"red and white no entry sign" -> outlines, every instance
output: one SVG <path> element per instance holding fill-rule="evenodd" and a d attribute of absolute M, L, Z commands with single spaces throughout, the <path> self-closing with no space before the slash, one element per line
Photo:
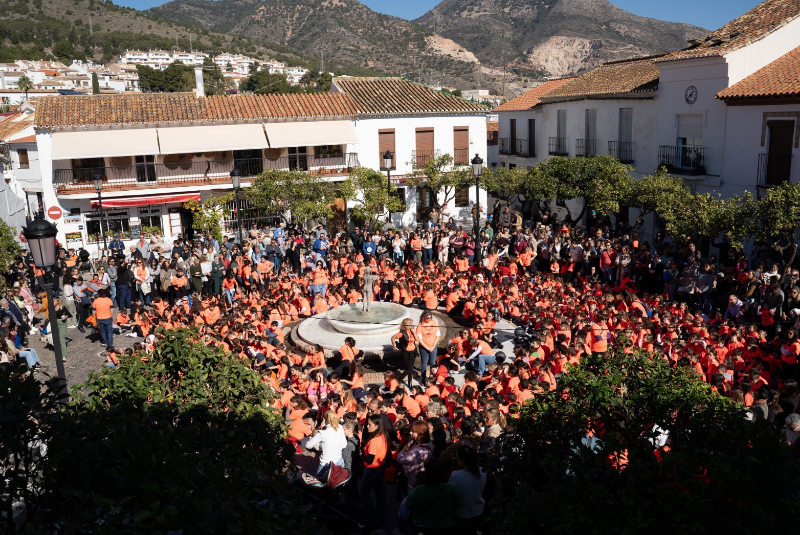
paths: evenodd
<path fill-rule="evenodd" d="M 47 211 L 47 215 L 52 219 L 57 220 L 55 219 L 60 219 L 62 215 L 62 210 L 57 206 L 51 206 Z"/>

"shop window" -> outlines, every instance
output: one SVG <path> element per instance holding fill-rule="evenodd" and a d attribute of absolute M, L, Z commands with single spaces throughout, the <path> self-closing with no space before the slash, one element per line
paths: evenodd
<path fill-rule="evenodd" d="M 154 232 L 158 232 L 161 235 L 163 235 L 162 227 L 161 208 L 160 206 L 145 206 L 139 208 L 139 216 L 142 233 L 149 236 Z"/>
<path fill-rule="evenodd" d="M 131 228 L 129 218 L 129 214 L 127 210 L 110 210 L 104 212 L 102 218 L 106 235 L 109 240 L 116 234 L 123 239 L 131 239 Z M 87 242 L 92 243 L 102 242 L 101 231 L 101 218 L 99 212 L 85 213 L 86 221 Z"/>

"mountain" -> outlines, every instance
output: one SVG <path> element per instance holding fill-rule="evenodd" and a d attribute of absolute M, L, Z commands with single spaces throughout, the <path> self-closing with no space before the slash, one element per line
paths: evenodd
<path fill-rule="evenodd" d="M 624 10 L 605 0 L 444 0 L 415 22 L 459 42 L 482 62 L 498 66 L 510 62 L 519 67 L 553 75 L 581 72 L 595 67 L 603 62 L 640 55 L 650 55 L 685 48 L 688 40 L 704 37 L 708 31 L 699 27 L 638 16 Z"/>

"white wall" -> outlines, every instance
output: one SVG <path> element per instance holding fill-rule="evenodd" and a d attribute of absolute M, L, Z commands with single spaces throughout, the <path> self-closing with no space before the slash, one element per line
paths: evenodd
<path fill-rule="evenodd" d="M 498 111 L 498 139 L 510 139 L 510 128 L 511 120 L 516 120 L 516 139 L 530 139 L 529 125 L 528 120 L 533 118 L 535 122 L 535 158 L 532 154 L 527 157 L 507 154 L 498 154 L 498 166 L 502 167 L 505 163 L 506 168 L 511 164 L 521 168 L 532 167 L 547 156 L 547 142 L 542 143 L 542 117 L 541 108 L 534 110 L 506 111 Z M 502 142 L 498 141 L 498 151 Z M 515 152 L 515 147 L 510 148 Z"/>
<path fill-rule="evenodd" d="M 800 16 L 784 26 L 779 28 L 760 40 L 725 55 L 729 68 L 728 72 L 730 85 L 734 84 L 794 49 L 800 46 Z"/>

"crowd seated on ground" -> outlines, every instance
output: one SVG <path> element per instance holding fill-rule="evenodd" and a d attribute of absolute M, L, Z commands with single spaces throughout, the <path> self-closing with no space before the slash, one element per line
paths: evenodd
<path fill-rule="evenodd" d="M 798 370 L 800 315 L 800 275 L 783 250 L 756 244 L 748 254 L 721 240 L 710 245 L 719 253 L 707 254 L 692 240 L 677 242 L 659 231 L 653 240 L 642 240 L 638 230 L 591 213 L 584 228 L 560 222 L 551 214 L 504 217 L 510 212 L 496 206 L 484 223 L 468 232 L 450 220 L 444 225 L 433 219 L 413 229 L 383 230 L 361 227 L 329 234 L 322 225 L 308 231 L 286 228 L 252 229 L 242 244 L 199 235 L 162 251 L 142 246 L 114 249 L 114 256 L 99 258 L 97 274 L 81 272 L 75 253 L 61 251 L 59 272 L 64 325 L 81 329 L 107 314 L 107 302 L 95 307 L 96 299 L 110 299 L 117 312 L 102 335 L 109 367 L 117 364 L 113 344 L 114 331 L 135 337 L 145 355 L 154 345 L 156 328 L 196 327 L 206 343 L 237 355 L 277 391 L 274 407 L 283 412 L 289 429 L 287 438 L 299 452 L 319 451 L 314 478 L 322 478 L 342 467 L 353 475 L 344 489 L 360 499 L 369 526 L 386 524 L 386 482 L 395 480 L 403 524 L 429 527 L 480 525 L 487 513 L 492 481 L 484 469 L 504 428 L 512 425 L 522 405 L 539 393 L 556 388 L 560 377 L 589 354 L 606 354 L 622 336 L 671 366 L 691 368 L 712 390 L 748 408 L 748 417 L 773 422 L 793 444 L 800 433 Z M 372 301 L 389 301 L 448 315 L 463 328 L 443 344 L 424 344 L 420 368 L 385 372 L 383 385 L 365 385 L 364 355 L 353 337 L 332 355 L 315 346 L 304 352 L 286 342 L 283 328 L 309 316 L 362 300 L 364 269 L 380 276 L 373 289 Z M 29 286 L 29 259 L 6 272 L 9 295 L 0 306 L 3 362 L 38 358 L 22 345 L 41 306 Z M 426 334 L 411 324 L 397 335 L 396 348 L 415 354 Z M 501 351 L 496 335 L 498 321 L 519 326 L 513 351 Z"/>

